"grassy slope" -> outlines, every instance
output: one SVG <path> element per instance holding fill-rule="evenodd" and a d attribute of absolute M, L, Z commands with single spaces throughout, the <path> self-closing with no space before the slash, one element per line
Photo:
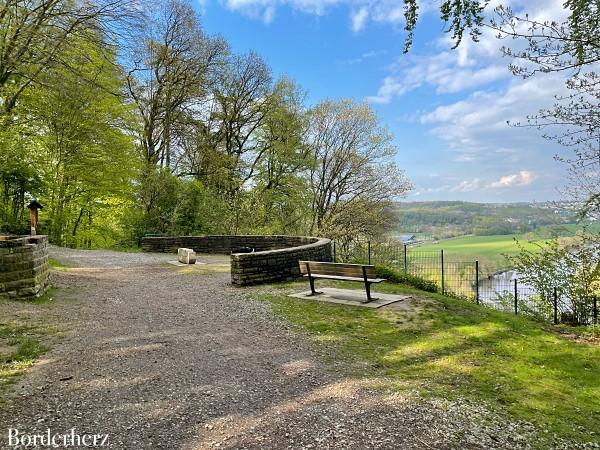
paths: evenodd
<path fill-rule="evenodd" d="M 380 289 L 388 292 L 413 293 L 434 298 L 433 302 L 424 302 L 417 312 L 394 310 L 374 310 L 292 299 L 283 294 L 264 294 L 260 297 L 271 302 L 276 312 L 309 333 L 315 341 L 330 348 L 345 363 L 349 373 L 358 376 L 385 376 L 385 380 L 395 388 L 417 390 L 426 395 L 451 399 L 458 396 L 487 403 L 494 410 L 509 415 L 512 419 L 528 421 L 551 434 L 555 433 L 564 439 L 576 441 L 589 440 L 599 442 L 600 436 L 588 432 L 600 430 L 600 346 L 576 342 L 525 318 L 511 315 L 438 295 L 420 292 L 389 283 Z M 542 431 L 539 446 L 544 447 L 544 435 Z M 305 285 L 294 285 L 295 290 L 305 289 Z"/>
<path fill-rule="evenodd" d="M 519 250 L 513 238 L 517 238 L 524 247 L 532 250 L 536 248 L 534 242 L 540 243 L 544 243 L 544 240 L 532 241 L 533 242 L 526 241 L 522 235 L 495 235 L 493 236 L 469 236 L 444 240 L 434 244 L 428 244 L 414 247 L 415 251 L 439 251 L 443 249 L 445 254 L 449 260 L 455 260 L 474 261 L 478 259 L 483 262 L 496 266 L 500 266 L 505 265 L 506 261 L 503 254 L 516 254 Z"/>

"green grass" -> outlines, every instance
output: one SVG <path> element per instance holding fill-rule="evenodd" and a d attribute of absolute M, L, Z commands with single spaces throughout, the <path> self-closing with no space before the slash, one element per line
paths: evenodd
<path fill-rule="evenodd" d="M 495 235 L 491 236 L 468 236 L 443 240 L 433 244 L 421 245 L 417 247 L 411 247 L 416 251 L 439 251 L 443 249 L 445 256 L 448 261 L 472 261 L 479 260 L 492 266 L 501 267 L 506 265 L 506 260 L 503 255 L 506 254 L 514 254 L 518 253 L 518 248 L 514 239 L 517 238 L 524 247 L 530 250 L 534 250 L 537 248 L 534 243 L 543 244 L 547 240 L 534 240 L 530 241 L 526 240 L 526 235 Z"/>
<path fill-rule="evenodd" d="M 599 441 L 600 436 L 588 433 L 600 430 L 600 346 L 580 343 L 528 319 L 477 306 L 467 302 L 384 283 L 378 291 L 412 293 L 433 299 L 412 311 L 392 310 L 375 310 L 293 299 L 281 294 L 260 294 L 261 299 L 270 301 L 275 312 L 308 333 L 315 342 L 328 348 L 327 354 L 334 354 L 352 376 L 381 377 L 391 387 L 419 392 L 425 396 L 450 399 L 460 397 L 487 404 L 490 408 L 513 419 L 531 422 L 540 430 L 546 430 L 570 441 Z M 544 448 L 543 432 L 537 447 Z M 305 285 L 293 285 L 296 291 L 303 289 Z M 330 283 L 338 287 L 342 283 Z"/>
<path fill-rule="evenodd" d="M 14 382 L 43 354 L 48 350 L 49 343 L 60 334 L 60 329 L 50 325 L 44 320 L 32 320 L 28 314 L 20 314 L 11 319 L 0 317 L 0 403 L 2 403 L 2 394 L 7 387 Z M 58 289 L 50 287 L 45 294 L 37 298 L 27 299 L 9 299 L 5 297 L 0 298 L 0 313 L 6 308 L 10 311 L 11 305 L 16 306 L 22 303 L 30 305 L 42 305 L 35 308 L 43 309 L 49 303 L 53 301 L 58 293 Z"/>
<path fill-rule="evenodd" d="M 66 270 L 70 267 L 61 261 L 55 258 L 49 257 L 48 260 L 49 266 L 51 269 L 60 270 Z"/>
<path fill-rule="evenodd" d="M 12 323 L 0 323 L 0 357 L 0 393 L 9 385 L 15 382 L 19 375 L 20 375 L 35 362 L 36 359 L 49 349 L 42 341 L 44 336 L 56 332 L 52 329 Z"/>

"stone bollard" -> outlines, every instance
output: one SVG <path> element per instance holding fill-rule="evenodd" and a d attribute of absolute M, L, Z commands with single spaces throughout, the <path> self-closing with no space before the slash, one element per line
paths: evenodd
<path fill-rule="evenodd" d="M 178 260 L 180 263 L 189 264 L 195 264 L 196 262 L 196 255 L 193 249 L 185 248 L 179 248 L 178 251 Z"/>

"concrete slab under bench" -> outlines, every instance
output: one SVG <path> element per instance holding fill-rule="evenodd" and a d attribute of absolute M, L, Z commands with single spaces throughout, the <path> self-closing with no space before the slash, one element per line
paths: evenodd
<path fill-rule="evenodd" d="M 290 297 L 307 300 L 312 300 L 338 304 L 357 306 L 369 308 L 379 308 L 391 304 L 409 299 L 410 295 L 404 295 L 380 293 L 373 293 L 374 300 L 366 303 L 366 296 L 364 291 L 334 288 L 319 288 L 320 295 L 311 295 L 311 290 L 289 295 Z"/>

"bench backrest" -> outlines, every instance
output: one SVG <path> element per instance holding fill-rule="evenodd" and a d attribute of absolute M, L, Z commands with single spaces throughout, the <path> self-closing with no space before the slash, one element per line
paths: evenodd
<path fill-rule="evenodd" d="M 309 263 L 311 274 L 352 277 L 363 278 L 363 266 L 365 269 L 367 277 L 371 279 L 376 278 L 374 266 L 370 265 L 336 263 L 303 261 L 299 261 L 300 270 L 302 274 L 308 274 L 307 263 Z"/>

